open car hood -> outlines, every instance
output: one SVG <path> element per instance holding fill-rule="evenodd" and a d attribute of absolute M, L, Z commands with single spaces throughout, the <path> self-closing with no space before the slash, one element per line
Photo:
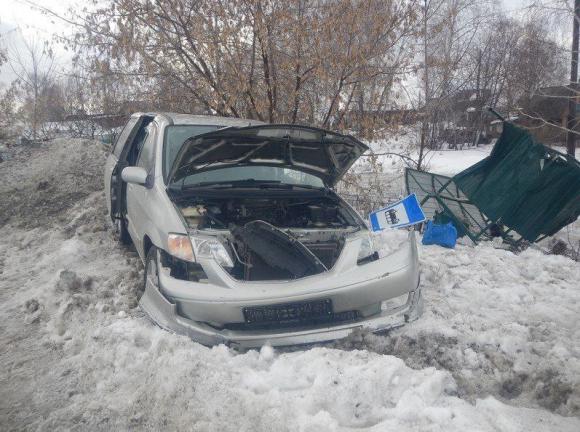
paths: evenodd
<path fill-rule="evenodd" d="M 317 128 L 293 125 L 261 125 L 246 127 L 231 127 L 193 137 L 185 141 L 176 157 L 168 178 L 168 184 L 176 183 L 192 174 L 234 166 L 249 166 L 253 165 L 287 167 L 318 176 L 329 186 L 334 186 L 358 158 L 368 147 L 350 135 L 343 135 Z"/>

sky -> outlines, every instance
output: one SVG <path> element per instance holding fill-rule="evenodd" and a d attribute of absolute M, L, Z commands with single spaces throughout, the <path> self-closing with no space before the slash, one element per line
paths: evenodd
<path fill-rule="evenodd" d="M 65 25 L 54 18 L 45 15 L 39 11 L 34 9 L 27 0 L 2 0 L 0 11 L 0 31 L 4 44 L 8 46 L 9 50 L 18 50 L 22 45 L 22 38 L 33 38 L 40 41 L 50 41 L 55 34 L 60 34 L 67 29 Z M 84 2 L 80 0 L 32 0 L 37 4 L 55 11 L 60 14 L 65 14 L 70 7 L 80 7 Z M 0 85 L 10 83 L 14 77 L 9 67 L 5 66 L 0 69 Z M 57 60 L 65 64 L 71 55 L 59 47 L 56 51 Z"/>
<path fill-rule="evenodd" d="M 80 0 L 2 0 L 2 7 L 0 10 L 0 22 L 3 27 L 3 32 L 5 27 L 12 28 L 19 27 L 25 35 L 38 35 L 49 39 L 52 34 L 63 30 L 63 24 L 54 20 L 44 15 L 39 11 L 34 9 L 32 4 L 37 4 L 52 10 L 60 14 L 65 14 L 70 7 L 77 6 L 87 3 Z"/>

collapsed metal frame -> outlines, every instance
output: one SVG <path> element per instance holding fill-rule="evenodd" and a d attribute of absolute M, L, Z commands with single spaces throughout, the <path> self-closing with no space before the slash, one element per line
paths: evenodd
<path fill-rule="evenodd" d="M 415 193 L 428 220 L 443 215 L 451 219 L 460 232 L 465 234 L 475 243 L 483 240 L 489 240 L 493 238 L 492 229 L 508 243 L 515 247 L 520 246 L 524 239 L 511 229 L 505 229 L 500 220 L 492 220 L 488 217 L 476 206 L 466 196 L 453 181 L 452 177 L 420 171 L 410 168 L 406 168 L 405 175 L 405 184 L 408 194 Z M 516 239 L 513 234 L 517 235 Z"/>

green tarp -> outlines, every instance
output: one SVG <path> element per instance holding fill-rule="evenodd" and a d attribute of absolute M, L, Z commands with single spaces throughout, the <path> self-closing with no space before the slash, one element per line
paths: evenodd
<path fill-rule="evenodd" d="M 573 158 L 551 149 L 535 141 L 528 132 L 509 123 L 504 123 L 503 133 L 491 152 L 490 156 L 455 176 L 452 180 L 465 194 L 487 217 L 512 229 L 530 242 L 536 241 L 541 236 L 554 234 L 564 226 L 576 220 L 580 212 L 580 163 Z"/>
<path fill-rule="evenodd" d="M 437 207 L 436 218 L 444 215 L 452 220 L 460 231 L 464 232 L 475 241 L 498 234 L 509 240 L 523 239 L 532 242 L 553 234 L 568 224 L 574 222 L 580 214 L 580 163 L 575 159 L 536 142 L 528 132 L 510 123 L 504 123 L 503 133 L 488 157 L 452 178 L 446 178 L 428 173 L 421 173 L 415 170 L 406 170 L 407 190 L 418 194 L 421 204 L 428 207 Z M 519 233 L 519 238 L 512 237 L 511 232 Z"/>

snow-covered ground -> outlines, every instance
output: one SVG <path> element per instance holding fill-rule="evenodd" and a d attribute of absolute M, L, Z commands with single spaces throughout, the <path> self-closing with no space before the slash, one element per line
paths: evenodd
<path fill-rule="evenodd" d="M 454 250 L 426 246 L 421 252 L 426 313 L 420 320 L 384 335 L 356 334 L 346 340 L 323 346 L 237 353 L 222 346 L 208 348 L 153 326 L 136 306 L 143 271 L 137 255 L 116 245 L 107 228 L 101 172 L 105 154 L 101 146 L 91 141 L 59 140 L 0 164 L 0 316 L 0 430 L 115 430 L 278 431 L 390 430 L 413 431 L 580 431 L 580 264 L 562 256 L 546 255 L 532 248 L 518 255 L 485 244 L 475 247 L 460 245 Z M 444 152 L 431 160 L 432 167 L 451 165 L 445 158 L 461 159 L 467 166 L 474 161 L 466 153 Z M 385 249 L 393 248 L 404 233 L 384 233 Z"/>

